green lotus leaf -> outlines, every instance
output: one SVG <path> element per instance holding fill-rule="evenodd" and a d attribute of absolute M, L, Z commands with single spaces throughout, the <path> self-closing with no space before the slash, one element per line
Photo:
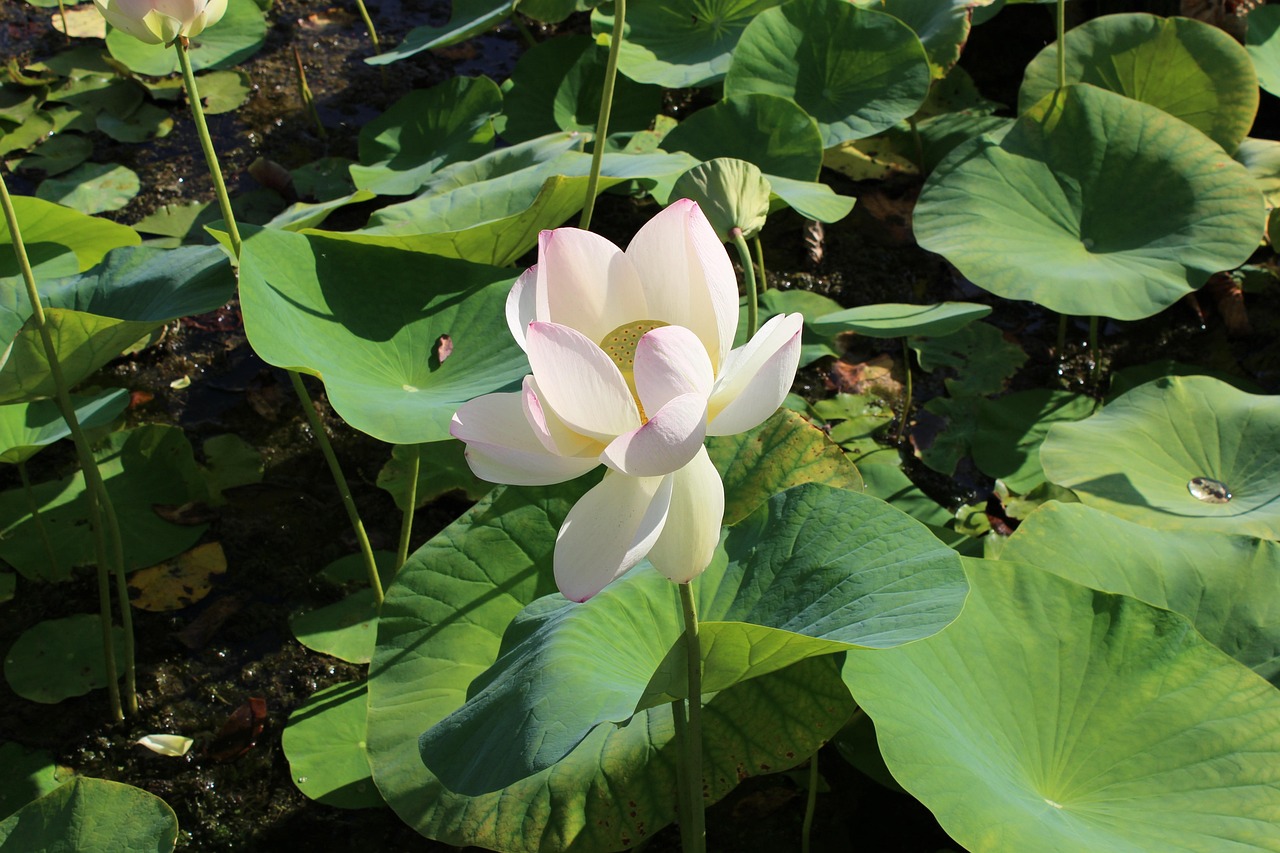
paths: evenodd
<path fill-rule="evenodd" d="M 697 165 L 680 176 L 673 186 L 672 195 L 678 198 L 688 198 L 698 203 L 722 242 L 732 242 L 734 229 L 746 240 L 756 236 L 764 226 L 768 215 L 771 193 L 769 182 L 755 165 L 742 160 L 730 158 L 717 158 Z"/>
<path fill-rule="evenodd" d="M 376 485 L 388 493 L 402 513 L 409 509 L 409 489 L 413 486 L 414 508 L 419 509 L 442 495 L 455 490 L 463 492 L 468 500 L 475 502 L 491 490 L 492 485 L 475 477 L 465 459 L 465 445 L 457 440 L 416 446 L 393 445 L 391 457 L 378 472 Z"/>
<path fill-rule="evenodd" d="M 234 111 L 247 101 L 254 90 L 252 80 L 246 72 L 239 69 L 213 72 L 198 78 L 198 89 L 206 114 L 216 115 Z"/>
<path fill-rule="evenodd" d="M 1083 505 L 1050 502 L 1029 515 L 1006 544 L 1000 559 L 1032 565 L 1087 587 L 1131 597 L 1185 616 L 1206 639 L 1274 684 L 1280 674 L 1280 543 L 1250 537 L 1181 530 L 1156 530 Z M 1078 547 L 1083 535 L 1088 537 L 1088 548 Z"/>
<path fill-rule="evenodd" d="M 703 690 L 712 694 L 808 658 L 855 648 L 889 648 L 934 634 L 955 618 L 966 594 L 958 557 L 917 522 L 872 497 L 808 483 L 772 497 L 765 506 L 730 531 L 725 542 L 727 566 L 718 559 L 694 582 L 704 637 Z M 583 605 L 554 596 L 534 602 L 511 624 L 496 664 L 470 685 L 467 704 L 422 734 L 419 744 L 425 764 L 452 790 L 476 796 L 498 790 L 557 764 L 599 724 L 626 722 L 634 713 L 684 697 L 682 627 L 671 583 L 650 568 L 629 572 Z M 835 538 L 828 533 L 836 523 L 850 532 Z"/>
<path fill-rule="evenodd" d="M 36 189 L 37 197 L 90 214 L 118 210 L 128 204 L 139 192 L 141 185 L 137 174 L 128 168 L 115 164 L 83 163 L 67 173 L 44 180 Z"/>
<path fill-rule="evenodd" d="M 1066 78 L 1069 83 L 1087 83 L 1147 103 L 1189 123 L 1218 143 L 1231 153 L 1250 130 L 1259 104 L 1258 83 L 1248 53 L 1228 33 L 1207 23 L 1183 17 L 1164 18 L 1136 13 L 1100 16 L 1071 30 L 1067 36 Z M 1026 112 L 1057 88 L 1058 52 L 1056 42 L 1044 48 L 1026 68 L 1019 96 L 1019 112 Z"/>
<path fill-rule="evenodd" d="M 1247 29 L 1245 39 L 1245 48 L 1254 65 L 1259 83 L 1263 89 L 1274 95 L 1280 95 L 1280 51 L 1276 50 L 1280 43 L 1280 9 L 1268 8 L 1264 5 L 1256 7 L 1249 12 Z"/>
<path fill-rule="evenodd" d="M 801 289 L 781 290 L 771 288 L 760 294 L 758 309 L 758 325 L 762 324 L 777 314 L 798 313 L 803 315 L 805 324 L 802 331 L 800 365 L 805 366 L 821 358 L 838 356 L 839 352 L 833 336 L 816 332 L 814 325 L 816 319 L 839 309 L 839 303 L 820 294 Z M 735 346 L 741 346 L 747 342 L 746 326 L 748 318 L 744 299 L 739 314 L 739 325 L 735 337 Z"/>
<path fill-rule="evenodd" d="M 281 746 L 289 763 L 290 775 L 299 789 L 309 798 L 329 806 L 348 809 L 381 807 L 385 804 L 373 782 L 365 748 L 367 683 L 343 682 L 317 691 L 308 701 L 292 712 L 281 736 Z"/>
<path fill-rule="evenodd" d="M 852 197 L 837 195 L 828 184 L 808 181 L 801 181 L 770 175 L 769 180 L 774 196 L 782 201 L 802 217 L 826 223 L 833 223 L 842 219 L 852 211 L 856 200 Z"/>
<path fill-rule="evenodd" d="M 969 35 L 971 11 L 978 3 L 972 0 L 885 0 L 883 11 L 899 19 L 913 30 L 925 48 L 934 79 L 943 79 L 956 65 Z"/>
<path fill-rule="evenodd" d="M 24 196 L 15 196 L 12 201 L 37 282 L 86 270 L 100 262 L 111 249 L 141 243 L 140 236 L 130 228 L 103 219 L 92 217 L 66 207 L 43 200 Z M 11 249 L 5 249 L 0 255 L 0 294 L 21 291 L 20 269 Z M 0 219 L 0 244 L 12 245 L 7 223 Z M 7 304 L 18 298 L 14 295 L 4 299 Z"/>
<path fill-rule="evenodd" d="M 723 79 L 730 65 L 731 55 L 745 27 L 760 13 L 778 5 L 781 0 L 652 0 L 627 9 L 626 34 L 619 57 L 619 71 L 636 82 L 655 84 L 667 88 L 705 87 Z M 592 14 L 592 33 L 599 39 L 608 39 L 613 32 L 614 17 L 601 8 Z"/>
<path fill-rule="evenodd" d="M 946 380 L 946 387 L 951 397 L 966 397 L 994 394 L 1003 390 L 1006 383 L 1028 359 L 1027 355 L 1018 344 L 1006 339 L 1000 329 L 986 322 L 968 322 L 957 331 L 947 335 L 931 336 L 912 336 L 908 343 L 915 352 L 923 370 L 930 372 L 943 368 L 952 368 L 956 375 Z"/>
<path fill-rule="evenodd" d="M 107 684 L 103 647 L 102 621 L 98 614 L 80 614 L 75 616 L 42 621 L 23 632 L 4 655 L 4 676 L 14 693 L 28 700 L 45 704 L 55 704 L 69 698 L 83 695 Z M 117 673 L 123 671 L 123 630 L 118 626 L 112 626 L 112 633 Z"/>
<path fill-rule="evenodd" d="M 726 98 L 695 113 L 682 121 L 663 138 L 661 145 L 667 151 L 685 151 L 703 161 L 723 157 L 737 158 L 754 164 L 765 174 L 791 178 L 801 181 L 815 181 L 822 164 L 823 138 L 814 119 L 788 98 L 768 94 L 751 93 Z"/>
<path fill-rule="evenodd" d="M 412 29 L 397 47 L 367 58 L 365 62 L 371 65 L 385 65 L 410 57 L 423 51 L 441 48 L 466 40 L 496 26 L 510 16 L 516 3 L 512 0 L 456 0 L 452 5 L 450 21 L 443 27 L 423 26 Z"/>
<path fill-rule="evenodd" d="M 917 305 L 882 303 L 842 310 L 821 316 L 813 322 L 815 332 L 832 336 L 847 331 L 874 338 L 889 338 L 909 336 L 942 337 L 958 332 L 970 323 L 991 313 L 991 306 L 960 302 L 947 302 L 931 305 Z"/>
<path fill-rule="evenodd" d="M 32 402 L 0 406 L 0 463 L 17 464 L 29 459 L 46 446 L 71 435 L 70 431 L 55 402 L 50 399 Z M 112 389 L 89 396 L 72 395 L 71 399 L 80 425 L 88 429 L 108 424 L 129 405 L 129 392 L 124 389 Z"/>
<path fill-rule="evenodd" d="M 0 779 L 0 820 L 7 818 L 24 805 L 52 791 L 66 780 L 57 778 L 58 769 L 51 755 L 43 750 L 28 751 L 17 743 L 0 742 L 0 760 L 7 771 Z"/>
<path fill-rule="evenodd" d="M 859 471 L 827 436 L 798 413 L 782 408 L 756 428 L 736 435 L 713 437 L 708 441 L 708 451 L 724 482 L 726 499 L 724 523 L 730 526 L 746 518 L 774 494 L 804 483 L 817 483 L 861 493 L 863 485 Z"/>
<path fill-rule="evenodd" d="M 27 118 L 15 128 L 7 129 L 5 133 L 0 134 L 0 155 L 4 155 L 33 148 L 43 139 L 55 131 L 55 120 L 49 113 L 40 109 Z"/>
<path fill-rule="evenodd" d="M 179 826 L 173 810 L 160 798 L 136 787 L 100 779 L 77 777 L 25 806 L 0 824 L 0 852 L 19 853 L 26 851 L 105 850 L 153 851 L 165 853 L 175 848 Z"/>
<path fill-rule="evenodd" d="M 67 171 L 88 159 L 94 149 L 92 143 L 87 137 L 72 133 L 60 133 L 48 138 L 33 149 L 29 155 L 9 161 L 15 171 L 39 171 L 47 175 L 57 175 Z"/>
<path fill-rule="evenodd" d="M 493 119 L 502 111 L 502 96 L 496 84 L 483 77 L 456 77 L 430 89 L 411 91 L 384 113 L 361 128 L 359 143 L 360 164 L 351 166 L 351 174 L 357 188 L 371 190 L 383 195 L 409 195 L 418 191 L 432 173 L 449 163 L 469 160 L 486 152 L 492 147 L 494 136 Z"/>
<path fill-rule="evenodd" d="M 268 363 L 321 377 L 333 408 L 353 427 L 390 443 L 411 444 L 448 439 L 450 417 L 462 401 L 518 383 L 528 370 L 524 356 L 506 329 L 504 304 L 513 277 L 509 271 L 441 257 L 323 237 L 259 229 L 246 234 L 241 260 L 240 293 L 246 333 L 256 352 Z M 368 278 L 375 269 L 379 287 L 371 292 Z M 453 349 L 442 357 L 441 343 L 447 336 Z"/>
<path fill-rule="evenodd" d="M 174 128 L 174 121 L 169 111 L 161 107 L 146 103 L 142 103 L 127 116 L 119 117 L 105 111 L 99 113 L 94 120 L 96 128 L 117 141 L 132 143 L 139 143 L 152 139 L 167 136 Z"/>
<path fill-rule="evenodd" d="M 1273 208 L 1280 204 L 1280 141 L 1250 138 L 1246 137 L 1237 148 L 1233 157 L 1244 166 L 1257 182 L 1268 205 Z"/>
<path fill-rule="evenodd" d="M 859 8 L 843 0 L 794 0 L 763 12 L 748 25 L 733 53 L 733 63 L 724 82 L 726 98 L 759 92 L 791 99 L 817 120 L 824 147 L 875 134 L 914 114 L 927 96 L 932 76 L 923 47 L 909 27 L 890 15 Z"/>
<path fill-rule="evenodd" d="M 1022 850 L 1043 853 L 1146 853 L 1155 849 L 1212 853 L 1274 850 L 1280 818 L 1280 696 L 1272 686 L 1206 642 L 1182 616 L 1124 597 L 1094 591 L 1034 568 L 1006 562 L 967 561 L 966 568 L 972 590 L 961 617 L 942 633 L 899 649 L 848 653 L 843 675 L 858 702 L 874 721 L 885 761 L 898 783 L 930 809 L 955 842 L 974 853 Z"/>
<path fill-rule="evenodd" d="M 1263 217 L 1260 194 L 1249 174 L 1202 134 L 1158 109 L 1093 86 L 1078 83 L 1046 98 L 1024 114 L 1000 142 L 982 136 L 953 150 L 927 181 L 914 212 L 914 229 L 920 245 L 947 258 L 970 280 L 999 296 L 1033 301 L 1060 313 L 1137 319 L 1152 315 L 1203 284 L 1212 273 L 1238 266 L 1257 248 Z"/>
<path fill-rule="evenodd" d="M 154 505 L 178 505 L 208 498 L 208 488 L 194 459 L 194 452 L 182 431 L 174 426 L 146 425 L 130 431 L 112 432 L 94 454 L 119 519 L 127 571 L 152 565 L 190 549 L 205 531 L 207 525 L 174 525 L 155 514 Z M 83 476 L 78 472 L 65 478 L 35 484 L 32 489 L 44 524 L 49 532 L 57 566 L 63 569 L 95 563 L 94 544 L 89 525 Z M 21 487 L 0 494 L 0 557 L 29 579 L 62 580 L 61 576 L 51 577 L 50 559 L 31 515 L 28 496 Z"/>
<path fill-rule="evenodd" d="M 366 588 L 357 591 L 339 601 L 321 608 L 300 613 L 290 619 L 290 628 L 298 642 L 314 651 L 353 663 L 368 663 L 371 658 L 375 643 L 378 606 L 371 589 Z"/>
<path fill-rule="evenodd" d="M 1054 423 L 1079 421 L 1093 414 L 1096 404 L 1091 398 L 1069 392 L 1044 389 L 1034 389 L 1007 395 L 994 400 L 981 399 L 977 412 L 977 430 L 971 442 L 973 460 L 982 473 L 1003 481 L 1008 488 L 1019 494 L 1026 494 L 1045 481 L 1040 461 L 1039 448 Z"/>
<path fill-rule="evenodd" d="M 1241 534 L 1280 540 L 1280 398 L 1247 394 L 1213 378 L 1193 376 L 1160 379 L 1130 390 L 1088 420 L 1054 425 L 1041 448 L 1041 460 L 1048 481 L 1072 489 L 1083 503 L 1148 526 Z"/>
<path fill-rule="evenodd" d="M 216 25 L 207 28 L 190 41 L 190 60 L 194 70 L 229 67 L 239 64 L 257 52 L 265 44 L 267 25 L 262 9 L 255 0 L 228 0 L 226 12 Z M 156 77 L 162 77 L 180 71 L 176 50 L 163 44 L 147 44 L 122 31 L 108 27 L 106 42 L 108 50 L 114 58 L 136 73 Z"/>

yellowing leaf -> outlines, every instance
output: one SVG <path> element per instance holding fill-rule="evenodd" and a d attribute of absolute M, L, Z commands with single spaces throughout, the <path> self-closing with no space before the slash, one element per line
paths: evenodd
<path fill-rule="evenodd" d="M 211 590 L 212 577 L 226 571 L 226 558 L 220 543 L 215 542 L 198 546 L 172 560 L 143 569 L 133 574 L 129 582 L 131 603 L 134 608 L 155 612 L 163 612 L 182 609 L 203 599 Z"/>

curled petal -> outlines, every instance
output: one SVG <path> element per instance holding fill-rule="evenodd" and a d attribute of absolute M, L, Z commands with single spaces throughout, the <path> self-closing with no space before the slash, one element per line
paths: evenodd
<path fill-rule="evenodd" d="M 566 426 L 578 433 L 606 441 L 640 426 L 639 412 L 631 392 L 616 365 L 598 345 L 574 329 L 554 323 L 535 322 L 530 324 L 526 341 L 528 358 L 538 385 L 541 400 L 552 408 Z"/>
<path fill-rule="evenodd" d="M 596 343 L 621 325 L 645 318 L 643 296 L 637 274 L 630 261 L 618 247 L 603 237 L 573 227 L 541 232 L 536 277 L 536 320 L 552 322 L 578 330 Z"/>
<path fill-rule="evenodd" d="M 726 250 L 696 203 L 682 198 L 645 223 L 628 246 L 626 253 L 638 272 L 647 303 L 646 317 L 689 328 L 702 340 L 715 369 L 719 369 L 731 349 L 739 312 L 737 280 Z"/>
<path fill-rule="evenodd" d="M 648 556 L 655 569 L 674 582 L 685 583 L 702 573 L 710 563 L 719 540 L 725 505 L 723 482 L 704 448 L 688 465 L 673 474 L 673 487 L 667 522 Z"/>
<path fill-rule="evenodd" d="M 708 435 L 733 435 L 750 429 L 762 422 L 777 409 L 792 386 L 799 360 L 803 316 L 797 313 L 772 317 L 747 344 L 731 352 L 715 384 L 708 405 Z"/>
<path fill-rule="evenodd" d="M 632 476 L 643 477 L 666 475 L 685 466 L 701 449 L 706 433 L 706 395 L 693 393 L 681 395 L 671 400 L 641 427 L 618 437 L 606 447 L 600 458 L 610 468 Z"/>
<path fill-rule="evenodd" d="M 568 481 L 598 466 L 598 459 L 560 456 L 548 451 L 534 432 L 524 414 L 522 392 L 485 395 L 463 404 L 453 416 L 450 429 L 452 435 L 466 443 L 466 458 L 475 475 L 489 482 L 517 485 L 546 485 Z"/>
<path fill-rule="evenodd" d="M 526 348 L 525 342 L 528 325 L 536 319 L 536 280 L 538 266 L 534 265 L 517 278 L 506 300 L 506 319 L 513 338 L 522 349 Z"/>
<path fill-rule="evenodd" d="M 599 484 L 587 492 L 569 512 L 558 534 L 554 552 L 554 573 L 557 586 L 565 597 L 575 601 L 585 601 L 643 559 L 658 538 L 667 519 L 672 490 L 672 476 L 637 478 L 610 471 Z"/>
<path fill-rule="evenodd" d="M 677 396 L 684 394 L 699 394 L 704 400 L 709 394 L 714 382 L 714 373 L 706 350 L 700 339 L 688 329 L 678 326 L 667 326 L 650 331 L 641 338 L 636 347 L 634 370 L 636 392 L 645 410 L 656 412 Z"/>
<path fill-rule="evenodd" d="M 599 441 L 577 433 L 564 424 L 556 415 L 554 411 L 542 405 L 536 379 L 531 375 L 525 377 L 522 388 L 522 401 L 525 417 L 536 436 L 548 452 L 562 456 L 597 456 L 603 449 Z"/>

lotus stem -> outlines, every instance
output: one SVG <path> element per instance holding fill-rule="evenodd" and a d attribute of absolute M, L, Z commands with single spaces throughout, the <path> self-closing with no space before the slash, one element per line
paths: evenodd
<path fill-rule="evenodd" d="M 617 73 L 618 62 L 625 24 L 626 0 L 614 0 L 614 22 L 602 91 L 600 108 L 596 125 L 591 164 L 584 206 L 578 226 L 585 231 L 589 229 L 598 190 L 602 159 L 606 142 Z"/>
<path fill-rule="evenodd" d="M 421 445 L 409 445 L 410 461 L 410 476 L 407 490 L 405 507 L 402 514 L 402 521 L 395 567 L 397 573 L 407 560 L 416 505 L 417 486 L 420 469 L 421 455 Z"/>
<path fill-rule="evenodd" d="M 910 415 L 913 395 L 913 375 L 910 348 L 906 337 L 902 337 L 902 342 L 905 378 L 904 398 L 897 431 L 897 440 L 899 444 L 903 441 Z"/>
<path fill-rule="evenodd" d="M 63 30 L 65 43 L 69 46 L 71 43 L 71 37 L 66 16 L 65 6 L 63 0 L 58 0 L 58 8 Z"/>
<path fill-rule="evenodd" d="M 381 54 L 380 42 L 373 22 L 366 6 L 363 0 L 356 0 L 357 7 L 368 32 L 375 54 Z"/>
<path fill-rule="evenodd" d="M 25 461 L 17 462 L 17 468 L 28 506 L 46 552 L 50 565 L 50 579 L 55 581 L 60 579 L 61 569 L 48 530 L 41 513 L 30 482 Z"/>
<path fill-rule="evenodd" d="M 763 247 L 759 234 L 753 238 L 753 245 L 755 252 L 759 289 L 762 292 L 768 289 L 768 281 L 766 273 L 764 254 Z"/>
<path fill-rule="evenodd" d="M 373 591 L 376 604 L 380 607 L 385 597 L 375 559 L 364 527 L 350 492 L 349 486 L 309 394 L 299 374 L 294 371 L 287 371 L 321 451 L 325 458 L 342 500 L 358 542 L 366 567 L 370 586 Z"/>
<path fill-rule="evenodd" d="M 125 663 L 125 685 L 124 698 L 127 714 L 136 715 L 139 709 L 136 693 L 136 671 L 134 637 L 131 607 L 125 569 L 125 561 L 120 526 L 113 504 L 102 482 L 101 491 L 102 510 L 106 518 L 106 530 L 121 617 L 123 632 L 123 648 Z M 96 474 L 97 468 L 95 463 L 94 469 Z"/>
<path fill-rule="evenodd" d="M 758 302 L 757 283 L 750 252 L 741 229 L 736 226 L 730 229 L 729 235 L 738 252 L 744 275 L 744 288 L 747 299 L 748 314 L 746 336 L 748 340 L 754 335 L 758 327 Z"/>
<path fill-rule="evenodd" d="M 529 48 L 538 46 L 538 42 L 533 33 L 518 14 L 513 14 L 511 19 L 515 24 L 517 29 Z"/>
<path fill-rule="evenodd" d="M 687 726 L 682 746 L 688 819 L 688 826 L 681 825 L 681 834 L 685 849 L 691 853 L 704 853 L 706 849 L 701 737 L 701 658 L 698 620 L 692 583 L 678 584 L 682 608 L 686 642 L 688 677 Z"/>
<path fill-rule="evenodd" d="M 915 151 L 917 168 L 922 176 L 926 174 L 924 149 L 923 140 L 918 129 L 918 124 L 915 115 L 908 117 L 908 122 L 912 135 Z"/>
<path fill-rule="evenodd" d="M 319 137 L 328 140 L 327 132 L 318 114 L 313 94 L 310 89 L 306 77 L 305 68 L 298 49 L 294 45 L 293 50 L 297 73 L 300 98 L 304 106 L 316 126 Z"/>
<path fill-rule="evenodd" d="M 213 183 L 222 216 L 232 243 L 233 253 L 238 263 L 241 253 L 242 244 L 226 187 L 205 119 L 202 105 L 189 56 L 189 43 L 186 37 L 180 36 L 174 43 L 178 55 L 188 99 L 200 142 Z"/>
<path fill-rule="evenodd" d="M 691 802 L 688 791 L 688 780 L 684 771 L 684 754 L 687 737 L 687 704 L 685 700 L 675 700 L 671 704 L 674 732 L 674 740 L 680 757 L 676 774 L 677 792 L 678 824 L 681 830 L 682 853 L 693 853 L 691 846 L 693 839 L 685 830 L 691 825 L 690 806 Z"/>
<path fill-rule="evenodd" d="M 1089 333 L 1090 373 L 1091 383 L 1096 387 L 1100 379 L 1101 357 L 1098 341 L 1099 325 L 1099 318 L 1095 316 L 1090 316 Z"/>
<path fill-rule="evenodd" d="M 110 501 L 88 441 L 78 421 L 47 322 L 14 207 L 2 174 L 0 174 L 0 201 L 11 237 L 14 252 L 24 279 L 27 294 L 56 390 L 55 401 L 69 428 L 86 483 L 86 501 L 94 543 L 97 572 L 105 676 L 107 681 L 109 711 L 116 722 L 124 719 L 112 633 L 109 567 L 102 508 L 99 501 L 106 503 Z M 133 683 L 126 683 L 126 689 L 132 698 L 130 705 L 136 709 L 136 695 Z M 122 602 L 123 609 L 128 607 L 127 600 Z"/>
<path fill-rule="evenodd" d="M 811 847 L 811 831 L 816 809 L 817 790 L 819 782 L 818 761 L 819 753 L 815 752 L 811 757 L 809 765 L 808 786 L 806 805 L 802 826 L 801 853 L 810 853 Z"/>
<path fill-rule="evenodd" d="M 1056 17 L 1057 51 L 1057 67 L 1058 89 L 1063 89 L 1066 85 L 1066 54 L 1065 31 L 1065 0 L 1057 0 Z"/>

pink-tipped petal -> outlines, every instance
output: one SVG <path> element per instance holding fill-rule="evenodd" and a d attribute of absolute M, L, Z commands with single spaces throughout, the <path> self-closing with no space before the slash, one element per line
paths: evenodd
<path fill-rule="evenodd" d="M 772 317 L 747 344 L 730 353 L 712 391 L 708 407 L 708 435 L 733 435 L 753 428 L 771 415 L 783 401 L 792 386 L 799 360 L 803 316 L 797 313 Z"/>
<path fill-rule="evenodd" d="M 674 480 L 667 522 L 648 556 L 655 569 L 674 582 L 685 583 L 702 573 L 710 563 L 719 540 L 724 511 L 724 488 L 719 475 L 704 448 L 690 463 L 672 475 Z"/>
<path fill-rule="evenodd" d="M 739 311 L 737 279 L 726 250 L 697 204 L 682 198 L 645 223 L 628 246 L 626 253 L 638 272 L 647 303 L 646 317 L 689 328 L 702 340 L 715 369 L 719 369 L 731 348 Z"/>
<path fill-rule="evenodd" d="M 645 410 L 656 412 L 677 396 L 684 394 L 700 394 L 704 399 L 710 394 L 714 381 L 714 372 L 707 352 L 701 340 L 690 330 L 679 326 L 666 326 L 650 331 L 641 338 L 636 347 L 634 370 L 636 392 Z"/>
<path fill-rule="evenodd" d="M 536 436 L 525 416 L 521 392 L 488 394 L 463 404 L 453 416 L 450 429 L 452 435 L 466 443 L 466 458 L 475 475 L 489 482 L 517 485 L 546 485 L 568 481 L 598 466 L 598 459 L 562 456 L 549 453 Z"/>
<path fill-rule="evenodd" d="M 558 534 L 554 552 L 554 573 L 557 586 L 565 597 L 575 601 L 585 601 L 643 559 L 658 538 L 667 519 L 672 490 L 672 477 L 636 478 L 610 471 L 603 480 L 584 495 L 569 512 Z"/>
<path fill-rule="evenodd" d="M 618 247 L 599 235 L 574 228 L 563 228 L 541 233 L 536 278 L 536 320 L 555 323 L 576 329 L 595 342 L 623 324 L 645 318 L 643 294 L 638 277 L 630 261 Z"/>
<path fill-rule="evenodd" d="M 613 469 L 632 476 L 645 477 L 666 475 L 685 466 L 701 449 L 706 433 L 706 396 L 701 394 L 683 394 L 672 399 L 640 428 L 619 436 L 608 445 L 600 456 L 601 461 Z"/>
<path fill-rule="evenodd" d="M 542 404 L 536 380 L 533 375 L 525 376 L 522 388 L 522 403 L 525 416 L 535 435 L 548 452 L 562 456 L 597 456 L 604 449 L 599 441 L 575 432 L 563 423 L 552 410 Z"/>
<path fill-rule="evenodd" d="M 507 323 L 514 339 L 522 349 L 526 348 L 527 326 L 536 319 L 536 289 L 537 265 L 535 264 L 518 277 L 508 295 L 505 306 Z"/>
<path fill-rule="evenodd" d="M 638 427 L 640 423 L 639 413 L 630 390 L 614 362 L 596 344 L 577 330 L 554 323 L 535 322 L 530 324 L 526 341 L 528 358 L 538 385 L 540 399 L 555 412 L 567 427 L 578 433 L 607 442 Z"/>

